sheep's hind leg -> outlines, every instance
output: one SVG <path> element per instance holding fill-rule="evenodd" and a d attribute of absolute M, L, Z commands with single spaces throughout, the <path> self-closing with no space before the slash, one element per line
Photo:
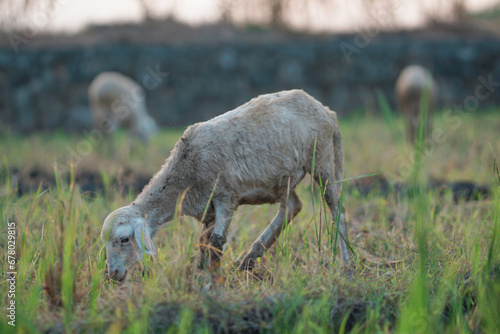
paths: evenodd
<path fill-rule="evenodd" d="M 289 222 L 300 212 L 302 205 L 295 191 L 292 191 L 287 198 L 284 198 L 280 203 L 279 211 L 272 221 L 265 230 L 252 245 L 250 251 L 244 256 L 243 260 L 239 259 L 237 261 L 238 269 L 252 269 L 255 265 L 256 259 L 262 256 L 264 251 L 265 250 L 272 246 L 279 236 L 285 222 Z"/>
<path fill-rule="evenodd" d="M 348 237 L 347 229 L 344 212 L 343 214 L 343 207 L 340 214 L 340 221 L 338 222 L 340 247 L 342 258 L 345 263 L 349 261 L 351 254 L 347 245 Z M 330 209 L 332 216 L 336 219 L 338 212 L 340 202 L 339 195 L 336 191 L 340 191 L 340 187 L 332 185 L 326 187 L 325 194 L 325 200 Z"/>

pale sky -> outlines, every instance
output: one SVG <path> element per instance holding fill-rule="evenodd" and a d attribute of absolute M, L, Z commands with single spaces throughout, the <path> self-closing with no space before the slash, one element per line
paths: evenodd
<path fill-rule="evenodd" d="M 141 20 L 143 15 L 139 0 L 57 0 L 56 8 L 47 24 L 39 30 L 45 30 L 71 33 L 82 29 L 89 24 L 106 24 L 120 22 L 137 22 Z M 361 10 L 360 4 L 364 0 L 353 0 L 349 1 L 334 1 L 335 5 L 329 10 L 311 8 L 309 15 L 303 15 L 304 11 L 299 8 L 293 13 L 293 25 L 298 28 L 308 28 L 315 31 L 324 30 L 336 31 L 343 30 L 356 30 L 377 21 L 387 24 L 387 11 L 383 9 L 376 10 L 371 13 L 367 13 Z M 245 2 L 237 0 L 186 0 L 180 1 L 170 0 L 164 1 L 148 0 L 155 5 L 155 13 L 164 15 L 173 9 L 173 13 L 177 19 L 194 25 L 202 23 L 215 22 L 219 17 L 219 7 L 221 3 L 231 4 Z M 412 27 L 417 26 L 424 21 L 421 4 L 426 7 L 425 11 L 432 11 L 436 8 L 448 8 L 450 0 L 423 0 L 417 1 L 389 0 L 395 8 L 393 12 L 397 26 Z M 466 0 L 467 8 L 473 11 L 480 10 L 500 1 L 498 0 Z M 240 13 L 236 12 L 237 20 L 241 22 L 245 19 L 241 6 Z M 251 10 L 255 10 L 256 1 L 247 0 L 248 5 Z"/>

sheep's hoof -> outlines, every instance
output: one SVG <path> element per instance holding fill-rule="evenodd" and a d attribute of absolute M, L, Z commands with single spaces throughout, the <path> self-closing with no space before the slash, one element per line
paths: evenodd
<path fill-rule="evenodd" d="M 252 257 L 247 257 L 242 261 L 236 261 L 234 265 L 237 270 L 253 270 L 255 266 L 256 262 L 256 260 Z"/>
<path fill-rule="evenodd" d="M 204 270 L 208 268 L 209 266 L 207 262 L 208 261 L 203 261 L 203 260 L 199 262 L 198 267 L 199 270 Z"/>
<path fill-rule="evenodd" d="M 211 259 L 208 266 L 208 269 L 213 270 L 215 270 L 221 267 L 221 258 L 217 257 L 218 258 Z"/>
<path fill-rule="evenodd" d="M 198 269 L 201 270 L 215 271 L 216 270 L 221 266 L 221 262 L 220 258 L 216 257 L 218 258 L 206 259 L 208 258 L 202 258 L 199 263 L 198 265 Z"/>
<path fill-rule="evenodd" d="M 357 259 L 355 255 L 352 255 L 349 251 L 349 255 L 345 261 L 343 258 L 343 264 L 344 268 L 348 269 L 349 270 L 353 270 L 357 267 L 356 266 Z"/>

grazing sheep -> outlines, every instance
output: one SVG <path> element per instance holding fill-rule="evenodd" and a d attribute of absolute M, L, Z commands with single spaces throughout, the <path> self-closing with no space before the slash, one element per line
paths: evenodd
<path fill-rule="evenodd" d="M 234 212 L 239 205 L 248 204 L 280 203 L 278 213 L 266 229 L 252 245 L 247 254 L 238 261 L 241 269 L 252 268 L 257 258 L 275 242 L 285 224 L 301 211 L 301 203 L 295 191 L 297 185 L 311 169 L 314 160 L 314 180 L 325 185 L 325 200 L 334 216 L 339 211 L 339 197 L 343 175 L 343 149 L 336 114 L 301 90 L 293 90 L 260 96 L 233 110 L 207 121 L 189 126 L 178 142 L 166 162 L 134 202 L 111 213 L 104 221 L 101 236 L 106 248 L 108 274 L 119 280 L 124 280 L 128 268 L 141 259 L 143 246 L 145 253 L 152 255 L 156 252 L 152 240 L 160 225 L 173 219 L 178 199 L 184 195 L 181 214 L 191 216 L 202 222 L 204 228 L 201 239 L 202 265 L 207 261 L 212 268 L 218 265 L 226 239 L 228 227 Z M 342 213 L 339 226 L 341 253 L 344 261 L 348 261 L 347 230 L 344 216 Z"/>
<path fill-rule="evenodd" d="M 432 109 L 435 101 L 437 91 L 437 87 L 430 72 L 424 67 L 417 65 L 412 65 L 404 68 L 399 77 L 396 84 L 396 97 L 400 111 L 403 113 L 406 119 L 407 133 L 407 138 L 410 142 L 414 142 L 417 137 L 417 132 L 423 91 L 428 91 L 427 117 L 426 121 L 427 133 L 430 134 L 431 128 Z"/>
<path fill-rule="evenodd" d="M 147 142 L 149 138 L 158 132 L 158 126 L 152 117 L 148 114 L 145 101 L 145 93 L 141 86 L 128 77 L 116 72 L 103 72 L 97 76 L 92 82 L 88 91 L 92 112 L 95 127 L 110 132 L 118 127 L 122 127 L 128 130 L 134 135 L 140 137 L 143 142 Z"/>

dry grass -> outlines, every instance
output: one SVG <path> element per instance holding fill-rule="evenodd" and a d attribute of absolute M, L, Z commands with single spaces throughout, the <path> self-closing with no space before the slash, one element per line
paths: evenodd
<path fill-rule="evenodd" d="M 499 327 L 500 301 L 499 225 L 500 205 L 493 169 L 494 154 L 500 152 L 500 140 L 497 136 L 500 119 L 497 114 L 490 113 L 465 121 L 456 130 L 437 116 L 435 126 L 443 129 L 449 137 L 424 158 L 422 170 L 426 178 L 463 179 L 490 184 L 493 195 L 480 201 L 455 203 L 450 192 L 422 191 L 406 196 L 373 192 L 366 196 L 354 191 L 345 193 L 343 200 L 348 214 L 350 242 L 357 255 L 356 266 L 344 266 L 334 251 L 334 229 L 320 204 L 319 189 L 312 192 L 306 180 L 299 186 L 298 193 L 304 205 L 303 210 L 283 232 L 278 242 L 260 261 L 253 272 L 233 271 L 233 261 L 246 250 L 275 214 L 277 206 L 240 207 L 231 225 L 228 245 L 219 272 L 199 271 L 196 244 L 202 227 L 190 217 L 179 217 L 160 229 L 154 240 L 159 252 L 155 258 L 146 258 L 123 285 L 104 278 L 104 263 L 99 236 L 102 220 L 110 211 L 131 201 L 134 196 L 108 189 L 94 198 L 82 194 L 77 183 L 60 182 L 47 190 L 16 196 L 4 167 L 0 215 L 17 224 L 17 243 L 16 328 L 9 326 L 2 319 L 0 331 L 42 332 L 48 329 L 71 332 L 239 332 L 345 332 L 493 332 Z M 382 172 L 392 181 L 397 180 L 400 169 L 397 162 L 412 153 L 406 143 L 394 144 L 391 133 L 382 119 L 353 117 L 340 120 L 348 176 Z M 77 170 L 99 168 L 105 180 L 125 167 L 151 174 L 159 168 L 182 131 L 165 131 L 147 147 L 135 146 L 119 133 L 113 145 L 99 145 L 78 162 Z M 0 145 L 7 165 L 25 168 L 35 165 L 50 169 L 67 154 L 66 146 L 76 147 L 83 138 L 56 134 L 25 137 L 8 135 Z M 0 265 L 6 269 L 6 237 L 0 239 Z M 7 303 L 7 285 L 3 282 L 0 293 L 3 306 Z M 7 226 L 2 224 L 0 235 L 7 236 Z M 395 120 L 399 132 L 402 127 L 401 120 Z"/>

